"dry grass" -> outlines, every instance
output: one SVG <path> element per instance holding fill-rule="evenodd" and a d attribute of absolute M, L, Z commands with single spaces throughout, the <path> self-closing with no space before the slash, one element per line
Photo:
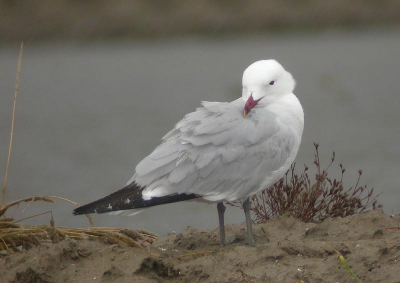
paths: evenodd
<path fill-rule="evenodd" d="M 16 103 L 18 95 L 19 85 L 20 76 L 22 68 L 23 43 L 23 41 L 21 44 L 19 57 L 17 67 L 16 79 L 14 96 L 14 100 L 12 116 L 11 127 L 10 139 L 8 155 L 6 168 L 3 187 L 2 192 L 1 205 L 3 205 L 5 200 L 5 196 L 7 184 L 8 174 L 10 162 L 12 147 L 13 142 L 14 126 L 15 119 Z"/>
<path fill-rule="evenodd" d="M 157 237 L 155 235 L 142 230 L 134 230 L 122 228 L 102 227 L 81 228 L 61 227 L 54 226 L 54 219 L 51 220 L 51 225 L 34 226 L 21 224 L 10 221 L 11 219 L 4 218 L 0 220 L 0 255 L 5 255 L 23 250 L 26 250 L 34 246 L 39 246 L 43 244 L 56 243 L 64 239 L 73 239 L 77 240 L 90 239 L 98 239 L 108 244 L 119 244 L 124 243 L 132 247 L 141 247 L 141 242 L 145 241 L 150 242 Z"/>
<path fill-rule="evenodd" d="M 14 206 L 18 206 L 23 202 L 30 202 L 42 201 L 55 203 L 54 199 L 61 199 L 76 204 L 69 200 L 55 196 L 35 196 L 16 201 L 0 206 L 0 255 L 6 255 L 28 249 L 34 246 L 39 246 L 43 244 L 47 244 L 56 243 L 64 239 L 73 239 L 77 240 L 90 239 L 97 239 L 109 244 L 120 244 L 124 243 L 132 247 L 141 247 L 143 242 L 152 242 L 157 236 L 149 232 L 142 230 L 135 230 L 122 228 L 104 227 L 76 228 L 70 227 L 59 227 L 55 226 L 55 222 L 51 211 L 46 213 L 51 213 L 50 225 L 42 225 L 34 226 L 18 223 L 22 220 L 15 220 L 5 216 L 7 209 Z M 24 219 L 25 220 L 39 215 L 35 215 Z M 91 218 L 87 215 L 91 223 Z"/>
<path fill-rule="evenodd" d="M 51 216 L 50 225 L 42 225 L 36 226 L 20 224 L 21 219 L 16 221 L 12 218 L 8 218 L 4 215 L 9 207 L 17 206 L 23 202 L 29 202 L 42 201 L 55 203 L 54 198 L 62 199 L 74 203 L 74 202 L 55 196 L 44 196 L 42 197 L 36 196 L 23 199 L 9 203 L 0 207 L 0 236 L 0 255 L 6 255 L 28 249 L 34 246 L 38 246 L 45 244 L 56 243 L 64 239 L 73 239 L 77 240 L 90 239 L 97 239 L 109 244 L 120 244 L 124 243 L 132 247 L 140 247 L 143 242 L 151 242 L 158 236 L 143 230 L 135 230 L 122 228 L 102 227 L 79 228 L 67 227 L 59 227 L 55 226 L 55 222 L 51 212 Z M 35 215 L 24 219 L 25 220 L 38 215 Z"/>
<path fill-rule="evenodd" d="M 340 163 L 341 175 L 340 179 L 331 179 L 328 175 L 328 170 L 335 160 L 335 154 L 333 151 L 331 161 L 325 169 L 321 169 L 320 160 L 318 150 L 318 144 L 314 144 L 315 148 L 315 153 L 314 164 L 316 168 L 315 180 L 311 180 L 308 174 L 309 169 L 306 165 L 304 170 L 300 175 L 295 172 L 295 165 L 274 185 L 252 198 L 252 206 L 253 218 L 256 223 L 260 223 L 265 222 L 274 217 L 287 213 L 305 222 L 317 222 L 321 221 L 327 217 L 343 217 L 364 212 L 381 207 L 377 202 L 378 195 L 373 196 L 373 189 L 367 190 L 366 185 L 360 187 L 359 183 L 362 171 L 358 171 L 358 178 L 355 187 L 345 188 L 343 183 L 344 167 Z"/>

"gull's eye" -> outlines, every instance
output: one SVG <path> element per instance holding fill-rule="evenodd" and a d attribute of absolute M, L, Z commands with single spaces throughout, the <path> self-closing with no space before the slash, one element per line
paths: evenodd
<path fill-rule="evenodd" d="M 274 85 L 275 82 L 274 81 L 270 81 L 269 85 Z"/>

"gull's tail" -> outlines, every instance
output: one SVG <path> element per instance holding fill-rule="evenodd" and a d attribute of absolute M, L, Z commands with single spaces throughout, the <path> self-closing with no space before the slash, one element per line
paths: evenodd
<path fill-rule="evenodd" d="M 133 182 L 122 189 L 111 194 L 110 195 L 88 204 L 79 207 L 74 210 L 72 214 L 77 215 L 95 213 L 106 213 L 116 211 L 131 210 L 133 209 L 144 208 L 164 204 L 172 203 L 182 201 L 198 198 L 199 196 L 192 194 L 175 194 L 159 197 L 154 197 L 148 200 L 143 199 L 142 193 L 145 187 L 141 187 Z"/>

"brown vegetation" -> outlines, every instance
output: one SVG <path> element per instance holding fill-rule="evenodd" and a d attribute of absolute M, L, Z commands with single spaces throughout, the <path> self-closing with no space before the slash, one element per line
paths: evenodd
<path fill-rule="evenodd" d="M 323 220 L 327 217 L 337 218 L 364 212 L 381 207 L 376 200 L 379 195 L 373 195 L 373 188 L 368 191 L 366 185 L 362 186 L 358 184 L 363 171 L 358 171 L 359 175 L 355 186 L 346 189 L 343 183 L 344 167 L 340 163 L 341 173 L 340 179 L 332 178 L 328 177 L 328 170 L 335 160 L 335 154 L 333 151 L 331 161 L 325 169 L 321 169 L 319 154 L 318 149 L 319 145 L 314 143 L 315 151 L 314 164 L 316 168 L 315 179 L 312 183 L 308 173 L 309 169 L 306 165 L 304 170 L 300 175 L 295 172 L 295 165 L 293 164 L 288 172 L 275 184 L 252 198 L 252 209 L 256 223 L 263 223 L 275 217 L 286 213 L 305 222 L 319 222 Z"/>

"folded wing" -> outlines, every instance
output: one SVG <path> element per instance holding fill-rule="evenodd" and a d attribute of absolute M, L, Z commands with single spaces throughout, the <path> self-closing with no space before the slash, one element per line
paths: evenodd
<path fill-rule="evenodd" d="M 210 201 L 233 200 L 253 194 L 259 190 L 259 185 L 267 178 L 266 174 L 272 174 L 284 166 L 293 145 L 293 141 L 284 139 L 283 131 L 278 126 L 275 115 L 271 113 L 264 113 L 253 118 L 249 117 L 242 118 L 243 103 L 240 99 L 230 103 L 203 102 L 203 107 L 199 108 L 194 112 L 187 115 L 176 125 L 174 129 L 163 137 L 163 143 L 137 165 L 136 173 L 128 183 L 135 182 L 141 186 L 146 186 L 142 194 L 145 199 L 167 196 L 173 194 L 194 194 Z"/>

